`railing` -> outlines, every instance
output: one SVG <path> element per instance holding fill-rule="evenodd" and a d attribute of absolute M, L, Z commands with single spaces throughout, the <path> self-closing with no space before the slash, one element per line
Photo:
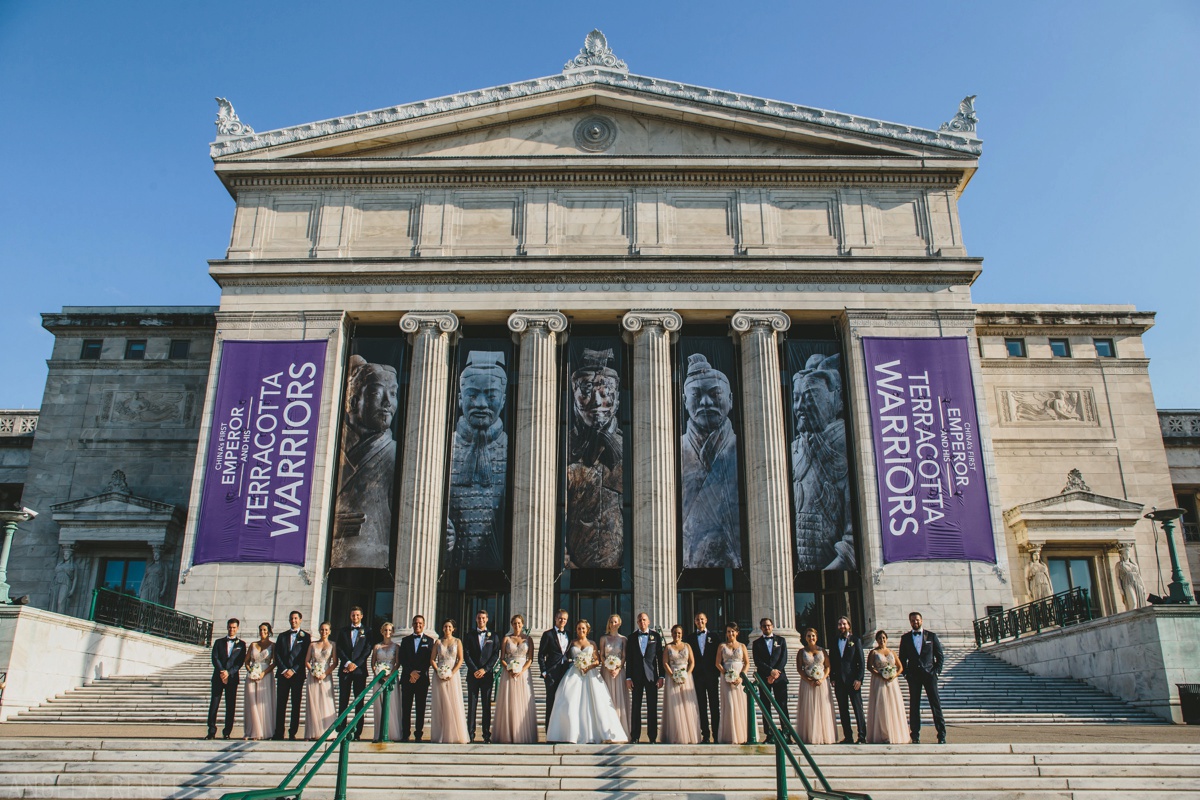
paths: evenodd
<path fill-rule="evenodd" d="M 388 742 L 390 695 L 396 684 L 400 670 L 388 673 L 379 672 L 359 695 L 359 700 L 345 709 L 275 788 L 234 792 L 223 795 L 220 800 L 300 800 L 304 791 L 320 769 L 337 749 L 338 755 L 338 771 L 333 800 L 347 800 L 350 743 L 355 737 L 355 728 L 368 710 L 378 701 L 382 701 L 379 741 Z M 325 749 L 302 778 L 293 788 L 287 788 L 323 745 Z"/>
<path fill-rule="evenodd" d="M 136 597 L 101 588 L 94 590 L 88 619 L 92 621 L 147 633 L 180 642 L 205 646 L 211 643 L 213 621 L 186 614 L 169 607 L 141 600 Z"/>
<path fill-rule="evenodd" d="M 1063 627 L 1093 619 L 1088 589 L 1077 587 L 1034 602 L 974 620 L 975 646 L 980 647 L 987 641 L 998 643 L 1005 637 L 1016 638 L 1027 632 L 1040 632 L 1043 628 Z"/>
<path fill-rule="evenodd" d="M 871 800 L 870 795 L 833 789 L 793 727 L 787 714 L 781 709 L 767 685 L 757 673 L 751 681 L 743 680 L 743 688 L 748 698 L 748 742 L 757 743 L 754 708 L 759 709 L 768 742 L 774 743 L 776 762 L 776 800 L 788 800 L 787 767 L 789 763 L 804 786 L 807 796 L 813 800 Z M 789 745 L 789 741 L 797 747 L 823 789 L 814 788 Z M 775 711 L 786 731 L 781 731 L 773 718 L 763 697 Z"/>

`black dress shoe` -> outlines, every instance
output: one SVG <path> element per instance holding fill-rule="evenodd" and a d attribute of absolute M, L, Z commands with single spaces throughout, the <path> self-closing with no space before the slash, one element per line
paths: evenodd
<path fill-rule="evenodd" d="M 946 744 L 946 736 L 943 734 L 938 736 L 937 743 L 940 744 Z"/>
<path fill-rule="evenodd" d="M 271 737 L 272 742 L 273 741 L 283 741 L 284 739 L 283 735 L 281 733 L 280 735 L 276 735 Z"/>
<path fill-rule="evenodd" d="M 700 742 L 701 744 L 705 744 L 709 743 L 709 736 L 705 735 L 704 734 L 701 738 Z"/>
<path fill-rule="evenodd" d="M 207 735 L 203 738 L 206 740 L 213 740 L 215 737 L 215 731 L 205 734 Z"/>
<path fill-rule="evenodd" d="M 912 735 L 910 744 L 920 744 L 920 740 L 919 736 L 913 736 Z"/>
<path fill-rule="evenodd" d="M 225 740 L 229 740 L 230 738 L 230 734 L 228 733 L 223 733 L 221 737 Z"/>
<path fill-rule="evenodd" d="M 847 745 L 851 745 L 855 743 L 853 739 L 849 737 L 847 737 L 840 741 L 840 744 Z"/>
<path fill-rule="evenodd" d="M 297 737 L 296 733 L 291 733 L 289 737 L 290 741 L 296 741 Z"/>
<path fill-rule="evenodd" d="M 857 744 L 865 744 L 867 743 L 865 735 L 860 735 L 857 740 Z"/>

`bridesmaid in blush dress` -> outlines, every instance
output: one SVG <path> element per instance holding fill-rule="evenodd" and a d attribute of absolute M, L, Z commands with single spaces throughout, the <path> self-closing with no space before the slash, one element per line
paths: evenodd
<path fill-rule="evenodd" d="M 683 627 L 677 624 L 671 630 L 673 641 L 665 647 L 663 658 L 667 673 L 664 689 L 662 720 L 663 742 L 675 744 L 696 744 L 700 743 L 699 710 L 692 673 L 695 666 L 691 649 L 683 640 Z"/>
<path fill-rule="evenodd" d="M 749 659 L 745 645 L 738 641 L 739 627 L 736 622 L 728 622 L 725 629 L 726 641 L 717 649 L 716 662 L 720 675 L 720 723 L 716 739 L 721 744 L 745 744 L 747 740 L 747 699 L 743 686 L 746 679 L 746 669 Z M 728 680 L 732 675 L 735 680 Z"/>
<path fill-rule="evenodd" d="M 622 622 L 620 615 L 612 614 L 608 619 L 605 636 L 601 637 L 598 643 L 602 677 L 612 699 L 623 729 L 628 737 L 631 714 L 631 694 L 626 681 L 627 677 L 625 659 L 627 638 L 619 633 Z M 614 670 L 609 664 L 616 663 L 614 659 L 619 661 L 619 666 Z"/>
<path fill-rule="evenodd" d="M 382 742 L 382 719 L 383 703 L 388 702 L 388 740 L 393 743 L 401 740 L 401 722 L 400 689 L 398 684 L 394 684 L 392 691 L 373 705 L 375 741 Z M 370 662 L 375 675 L 382 672 L 393 673 L 399 668 L 400 654 L 398 644 L 392 641 L 394 626 L 389 622 L 384 622 L 380 629 L 382 641 L 374 646 Z"/>
<path fill-rule="evenodd" d="M 259 627 L 260 639 L 249 645 L 246 658 L 247 678 L 244 693 L 244 735 L 247 740 L 271 739 L 274 732 L 276 705 L 276 685 L 273 674 L 274 662 L 274 646 L 270 638 L 273 629 L 269 623 L 263 622 Z"/>
<path fill-rule="evenodd" d="M 336 651 L 330 639 L 331 627 L 330 622 L 322 622 L 319 628 L 319 640 L 311 643 L 305 659 L 307 666 L 306 688 L 307 696 L 305 720 L 305 737 L 309 740 L 316 740 L 332 725 L 337 715 L 332 676 L 336 673 Z"/>
<path fill-rule="evenodd" d="M 887 647 L 888 638 L 886 632 L 881 629 L 876 634 L 877 647 L 872 650 L 868 657 L 867 666 L 873 676 L 870 689 L 867 719 L 867 743 L 908 744 L 911 740 L 904 704 L 897 678 L 903 673 L 903 666 L 894 652 Z"/>
<path fill-rule="evenodd" d="M 511 618 L 512 633 L 501 642 L 501 673 L 492 730 L 493 739 L 498 743 L 515 744 L 536 743 L 538 734 L 530 670 L 532 662 L 530 638 L 524 634 L 525 620 L 519 613 Z"/>
<path fill-rule="evenodd" d="M 802 680 L 797 692 L 797 711 L 795 721 L 796 732 L 804 743 L 813 745 L 832 744 L 837 741 L 830 684 L 828 680 L 829 669 L 827 651 L 817 646 L 817 631 L 810 627 L 804 630 L 802 638 L 805 646 L 797 655 L 797 668 Z"/>
<path fill-rule="evenodd" d="M 456 624 L 454 620 L 448 619 L 442 623 L 442 638 L 436 641 L 432 649 L 431 665 L 436 672 L 432 688 L 431 719 L 431 741 L 437 743 L 468 744 L 468 737 L 460 672 L 463 661 L 463 651 L 461 643 L 454 635 Z"/>

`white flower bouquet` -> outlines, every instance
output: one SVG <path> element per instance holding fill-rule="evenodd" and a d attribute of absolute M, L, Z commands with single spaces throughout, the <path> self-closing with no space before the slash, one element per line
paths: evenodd
<path fill-rule="evenodd" d="M 320 681 L 325 678 L 326 672 L 323 665 L 315 664 L 310 664 L 310 672 L 315 680 Z"/>
<path fill-rule="evenodd" d="M 394 666 L 389 662 L 379 661 L 376 665 L 376 673 L 385 675 L 386 676 L 390 674 Z"/>
<path fill-rule="evenodd" d="M 449 666 L 439 666 L 437 669 L 437 673 L 440 679 L 444 680 L 448 680 L 452 676 L 453 672 L 452 668 Z"/>
<path fill-rule="evenodd" d="M 813 664 L 804 668 L 803 673 L 808 679 L 818 682 L 824 677 L 824 667 L 819 664 Z"/>
<path fill-rule="evenodd" d="M 724 679 L 727 683 L 732 684 L 736 683 L 740 677 L 740 673 L 732 670 L 724 671 Z"/>
<path fill-rule="evenodd" d="M 248 672 L 249 679 L 253 681 L 259 681 L 264 677 L 265 673 L 263 666 L 259 663 L 254 663 L 249 667 Z"/>
<path fill-rule="evenodd" d="M 880 676 L 886 681 L 892 681 L 898 674 L 898 669 L 893 665 L 885 665 L 880 671 Z"/>
<path fill-rule="evenodd" d="M 526 662 L 524 658 L 513 658 L 507 664 L 508 671 L 515 675 L 520 673 Z"/>
<path fill-rule="evenodd" d="M 685 683 L 687 675 L 687 670 L 683 667 L 672 672 L 671 678 L 676 685 L 682 685 Z"/>
<path fill-rule="evenodd" d="M 613 654 L 605 656 L 604 665 L 606 669 L 615 671 L 620 669 L 622 665 L 621 657 Z"/>
<path fill-rule="evenodd" d="M 587 657 L 583 655 L 580 655 L 575 657 L 573 662 L 575 667 L 582 673 L 586 673 L 592 661 Z"/>

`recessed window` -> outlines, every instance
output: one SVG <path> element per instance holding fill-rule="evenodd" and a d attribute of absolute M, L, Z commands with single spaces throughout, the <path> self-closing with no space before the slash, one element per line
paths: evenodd
<path fill-rule="evenodd" d="M 170 343 L 169 358 L 173 360 L 186 359 L 189 357 L 190 345 L 190 340 L 172 340 Z"/>
<path fill-rule="evenodd" d="M 1005 341 L 1008 356 L 1013 357 L 1026 357 L 1026 353 L 1025 342 L 1023 338 L 1006 338 Z"/>
<path fill-rule="evenodd" d="M 1094 343 L 1097 356 L 1103 358 L 1111 358 L 1115 357 L 1115 348 L 1113 340 L 1108 338 L 1101 339 L 1097 338 Z"/>
<path fill-rule="evenodd" d="M 85 360 L 99 360 L 101 355 L 103 340 L 99 339 L 89 339 L 83 341 L 80 355 L 80 359 Z"/>
<path fill-rule="evenodd" d="M 126 344 L 125 357 L 126 360 L 144 360 L 146 348 L 146 340 L 128 340 Z"/>
<path fill-rule="evenodd" d="M 1052 355 L 1059 358 L 1071 358 L 1071 352 L 1069 340 L 1060 338 L 1051 338 L 1049 342 Z"/>
<path fill-rule="evenodd" d="M 105 589 L 124 594 L 136 596 L 140 588 L 145 573 L 146 559 L 107 558 L 102 560 L 99 572 L 99 587 Z"/>

